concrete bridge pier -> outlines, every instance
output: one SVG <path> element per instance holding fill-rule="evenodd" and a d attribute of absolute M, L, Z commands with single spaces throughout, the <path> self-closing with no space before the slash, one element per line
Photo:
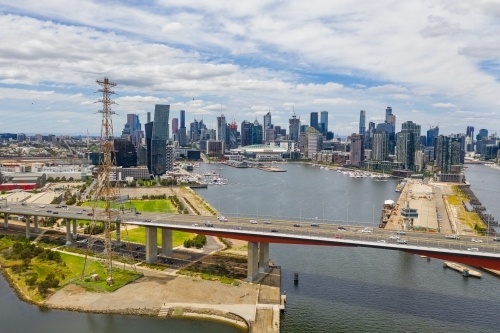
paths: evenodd
<path fill-rule="evenodd" d="M 162 254 L 165 256 L 171 256 L 173 252 L 173 245 L 172 230 L 162 228 Z"/>
<path fill-rule="evenodd" d="M 269 269 L 269 243 L 265 243 L 261 242 L 260 244 L 259 253 L 259 273 L 264 273 L 268 271 Z"/>
<path fill-rule="evenodd" d="M 247 270 L 247 282 L 251 282 L 255 281 L 258 277 L 258 243 L 256 242 L 248 242 L 248 249 Z"/>
<path fill-rule="evenodd" d="M 121 231 L 120 227 L 121 229 L 121 223 L 119 222 L 117 222 L 115 223 L 116 227 L 116 242 L 118 245 L 121 244 Z"/>
<path fill-rule="evenodd" d="M 7 229 L 9 225 L 8 224 L 8 215 L 10 214 L 4 213 L 4 228 L 5 228 Z"/>
<path fill-rule="evenodd" d="M 36 215 L 33 216 L 34 222 L 34 231 L 35 233 L 39 233 L 38 218 L 38 216 Z"/>
<path fill-rule="evenodd" d="M 155 227 L 146 227 L 146 263 L 152 263 L 156 261 L 157 259 L 157 228 Z"/>
<path fill-rule="evenodd" d="M 73 240 L 76 240 L 77 238 L 77 221 L 78 220 L 74 219 L 72 221 L 73 230 L 73 234 L 72 236 Z"/>
<path fill-rule="evenodd" d="M 65 219 L 66 225 L 66 246 L 71 246 L 72 244 L 72 240 L 70 220 L 69 219 Z"/>
<path fill-rule="evenodd" d="M 26 238 L 29 239 L 30 239 L 30 217 L 29 215 L 25 215 L 26 223 Z"/>

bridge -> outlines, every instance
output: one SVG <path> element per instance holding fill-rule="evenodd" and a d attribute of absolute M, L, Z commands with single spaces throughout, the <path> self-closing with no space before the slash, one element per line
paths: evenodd
<path fill-rule="evenodd" d="M 183 215 L 160 213 L 143 213 L 139 214 L 132 210 L 116 211 L 116 241 L 120 243 L 120 223 L 146 227 L 146 262 L 150 263 L 157 260 L 157 233 L 160 228 L 162 235 L 162 254 L 169 257 L 172 253 L 172 234 L 173 230 L 248 241 L 248 261 L 247 280 L 251 282 L 257 278 L 259 272 L 266 272 L 269 268 L 269 243 L 308 245 L 361 247 L 401 251 L 465 264 L 478 267 L 500 270 L 500 244 L 487 237 L 474 236 L 475 242 L 471 238 L 447 239 L 443 234 L 406 231 L 406 235 L 397 235 L 400 239 L 396 239 L 396 231 L 376 228 L 372 230 L 365 228 L 370 225 L 350 225 L 340 222 L 311 219 L 282 218 L 278 219 L 268 219 L 244 216 L 226 216 L 227 221 L 220 221 L 216 216 Z M 71 246 L 77 235 L 77 220 L 97 220 L 104 215 L 103 209 L 94 209 L 87 207 L 69 206 L 66 210 L 53 205 L 39 206 L 1 203 L 0 213 L 4 213 L 4 228 L 8 228 L 8 218 L 10 214 L 26 216 L 26 237 L 30 238 L 31 228 L 30 220 L 33 216 L 33 231 L 38 234 L 38 217 L 53 217 L 66 219 L 66 245 Z"/>

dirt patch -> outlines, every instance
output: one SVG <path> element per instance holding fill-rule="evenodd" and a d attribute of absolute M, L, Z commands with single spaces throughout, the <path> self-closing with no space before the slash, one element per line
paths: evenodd
<path fill-rule="evenodd" d="M 139 309 L 144 308 L 157 310 L 166 302 L 176 302 L 218 304 L 254 304 L 257 296 L 257 286 L 244 283 L 238 286 L 229 285 L 182 276 L 164 276 L 160 277 L 154 276 L 146 276 L 111 293 L 97 293 L 87 291 L 79 286 L 71 284 L 58 291 L 46 300 L 45 304 L 50 307 L 57 307 L 78 309 L 83 311 L 88 310 L 98 311 L 107 310 Z M 244 297 L 241 295 L 249 295 Z"/>

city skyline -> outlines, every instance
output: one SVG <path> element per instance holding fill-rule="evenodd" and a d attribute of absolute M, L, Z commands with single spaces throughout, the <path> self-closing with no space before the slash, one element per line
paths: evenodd
<path fill-rule="evenodd" d="M 193 1 L 182 5 L 162 3 L 143 5 L 128 3 L 116 4 L 113 13 L 101 19 L 107 5 L 87 1 L 62 5 L 56 1 L 47 4 L 33 3 L 29 6 L 18 3 L 1 4 L 0 20 L 6 37 L 0 41 L 4 63 L 0 70 L 1 127 L 10 132 L 39 132 L 50 125 L 53 133 L 97 132 L 100 124 L 92 115 L 97 112 L 94 80 L 105 74 L 118 83 L 115 110 L 118 114 L 138 113 L 142 124 L 146 123 L 146 113 L 154 108 L 154 104 L 169 104 L 173 113 L 183 109 L 194 118 L 210 118 L 209 127 L 215 128 L 216 117 L 222 110 L 229 122 L 260 119 L 271 110 L 274 125 L 286 128 L 293 111 L 303 119 L 313 112 L 329 111 L 329 130 L 347 136 L 358 128 L 358 111 L 367 110 L 367 122 L 381 122 L 385 106 L 392 105 L 400 123 L 411 120 L 426 127 L 428 123 L 447 133 L 460 133 L 470 124 L 497 133 L 500 127 L 497 110 L 500 106 L 499 52 L 489 46 L 495 44 L 500 23 L 495 18 L 497 5 L 487 2 L 451 6 L 445 1 L 435 6 L 402 5 L 395 11 L 380 3 L 371 8 L 344 3 L 301 6 L 300 2 L 275 3 L 265 1 L 254 6 L 235 4 L 221 7 L 218 3 Z M 115 131 L 122 129 L 126 119 L 118 118 Z M 386 25 L 375 24 L 379 17 L 386 17 Z M 305 15 L 294 15 L 298 10 Z"/>

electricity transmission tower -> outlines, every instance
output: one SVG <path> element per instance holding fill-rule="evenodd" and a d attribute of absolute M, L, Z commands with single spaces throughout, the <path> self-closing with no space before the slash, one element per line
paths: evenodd
<path fill-rule="evenodd" d="M 97 101 L 102 104 L 102 110 L 97 111 L 102 114 L 102 119 L 100 143 L 100 160 L 97 178 L 98 183 L 95 195 L 97 200 L 104 200 L 104 211 L 97 216 L 95 216 L 95 220 L 101 220 L 104 224 L 105 238 L 104 242 L 106 259 L 106 266 L 109 275 L 107 281 L 111 286 L 113 283 L 111 233 L 111 224 L 118 215 L 112 209 L 112 203 L 116 198 L 118 194 L 118 188 L 112 185 L 112 181 L 116 181 L 116 169 L 114 169 L 115 164 L 113 150 L 114 152 L 114 145 L 112 115 L 116 113 L 110 109 L 112 104 L 117 104 L 109 98 L 114 93 L 111 89 L 116 86 L 116 83 L 110 82 L 106 76 L 103 80 L 95 80 L 102 88 L 97 91 L 102 92 L 102 98 Z"/>

